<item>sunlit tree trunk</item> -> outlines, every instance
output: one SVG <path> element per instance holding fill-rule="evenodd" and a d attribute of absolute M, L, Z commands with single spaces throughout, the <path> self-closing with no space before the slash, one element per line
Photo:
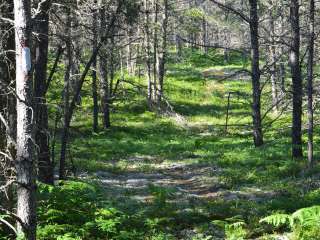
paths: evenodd
<path fill-rule="evenodd" d="M 164 5 L 162 21 L 162 41 L 161 52 L 159 55 L 159 89 L 158 98 L 157 100 L 159 105 L 161 103 L 164 91 L 164 84 L 165 70 L 165 66 L 167 58 L 167 40 L 168 30 L 167 32 L 168 24 L 168 0 L 164 0 Z"/>
<path fill-rule="evenodd" d="M 144 40 L 145 54 L 146 70 L 146 74 L 148 85 L 148 94 L 147 99 L 149 108 L 153 107 L 152 106 L 153 86 L 151 70 L 151 46 L 150 27 L 150 12 L 149 14 L 150 9 L 149 4 L 149 0 L 144 0 L 145 19 L 144 20 Z"/>
<path fill-rule="evenodd" d="M 263 138 L 261 118 L 261 99 L 260 78 L 259 55 L 258 25 L 259 23 L 258 17 L 257 10 L 257 0 L 250 0 L 250 28 L 251 44 L 252 64 L 251 68 L 252 74 L 253 99 L 252 111 L 253 121 L 253 133 L 254 143 L 256 147 L 263 145 Z"/>
<path fill-rule="evenodd" d="M 17 189 L 17 215 L 22 223 L 18 222 L 18 231 L 24 234 L 26 239 L 31 240 L 36 239 L 36 189 L 35 176 L 34 145 L 33 141 L 34 137 L 33 110 L 33 94 L 33 84 L 31 70 L 31 58 L 30 54 L 31 44 L 31 4 L 30 0 L 14 0 L 15 29 L 16 55 L 16 83 L 17 105 L 17 148 L 16 167 Z"/>

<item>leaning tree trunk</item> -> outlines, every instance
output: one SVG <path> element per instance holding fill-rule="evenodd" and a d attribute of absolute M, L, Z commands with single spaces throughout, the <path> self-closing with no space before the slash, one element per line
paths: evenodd
<path fill-rule="evenodd" d="M 45 183 L 49 184 L 53 184 L 54 181 L 53 164 L 50 157 L 49 140 L 48 114 L 48 110 L 46 102 L 47 80 L 47 70 L 48 48 L 49 38 L 48 40 L 49 26 L 49 14 L 48 12 L 51 6 L 51 1 L 48 1 L 41 3 L 40 11 L 37 15 L 35 19 L 35 30 L 37 34 L 36 40 L 35 53 L 34 80 L 35 85 L 36 117 L 36 143 L 38 147 L 38 176 L 39 180 Z"/>
<path fill-rule="evenodd" d="M 14 0 L 15 27 L 16 33 L 15 37 L 16 47 L 16 83 L 17 105 L 17 154 L 16 161 L 17 195 L 17 216 L 20 220 L 18 223 L 18 229 L 19 233 L 24 234 L 26 239 L 31 240 L 36 239 L 36 188 L 34 167 L 33 120 L 33 111 L 32 100 L 33 84 L 31 72 L 31 58 L 30 54 L 31 42 L 31 4 L 30 0 Z"/>
<path fill-rule="evenodd" d="M 253 98 L 252 112 L 253 120 L 253 133 L 254 143 L 256 147 L 263 145 L 263 138 L 261 118 L 261 99 L 260 78 L 259 55 L 259 51 L 258 28 L 258 23 L 257 4 L 257 0 L 250 0 L 250 34 L 251 38 L 252 66 L 252 76 Z"/>
<path fill-rule="evenodd" d="M 310 34 L 309 39 L 309 48 L 308 65 L 307 84 L 308 106 L 308 159 L 309 167 L 312 167 L 314 162 L 313 157 L 313 75 L 314 53 L 314 40 L 315 36 L 314 29 L 315 11 L 315 7 L 314 0 L 310 0 L 310 7 L 309 34 Z"/>
<path fill-rule="evenodd" d="M 299 158 L 303 156 L 302 149 L 302 135 L 301 130 L 302 126 L 302 82 L 300 64 L 300 36 L 299 13 L 299 0 L 291 0 L 290 5 L 290 19 L 292 31 L 292 40 L 290 52 L 290 63 L 292 76 L 292 80 L 293 92 L 292 90 L 293 97 L 292 126 L 292 154 L 293 158 Z"/>
<path fill-rule="evenodd" d="M 114 26 L 117 19 L 116 17 L 120 12 L 121 7 L 123 2 L 119 0 L 116 10 L 112 15 L 111 19 L 107 26 L 107 28 L 104 34 L 101 38 L 96 49 L 92 53 L 88 61 L 85 66 L 83 71 L 75 87 L 75 91 L 72 98 L 71 102 L 70 102 L 67 114 L 65 114 L 64 127 L 62 132 L 62 136 L 60 158 L 60 164 L 59 175 L 60 173 L 59 179 L 66 179 L 65 166 L 66 154 L 68 135 L 69 137 L 69 130 L 72 117 L 77 105 L 77 100 L 79 99 L 80 93 L 84 83 L 86 77 L 92 65 L 105 41 L 110 37 L 110 33 Z"/>

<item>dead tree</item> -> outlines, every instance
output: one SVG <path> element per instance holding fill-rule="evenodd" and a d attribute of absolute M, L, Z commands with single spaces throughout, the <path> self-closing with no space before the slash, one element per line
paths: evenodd
<path fill-rule="evenodd" d="M 32 29 L 31 24 L 31 0 L 14 0 L 15 27 L 16 59 L 16 84 L 17 106 L 17 155 L 16 159 L 17 197 L 17 216 L 20 220 L 18 223 L 18 231 L 25 236 L 26 239 L 31 240 L 36 240 L 36 193 L 35 172 L 34 149 L 34 138 L 33 99 L 33 84 L 31 70 L 31 55 L 30 51 L 31 47 L 31 33 Z"/>

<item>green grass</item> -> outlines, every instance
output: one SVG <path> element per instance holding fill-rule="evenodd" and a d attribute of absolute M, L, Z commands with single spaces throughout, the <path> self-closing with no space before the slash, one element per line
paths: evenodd
<path fill-rule="evenodd" d="M 225 221 L 226 236 L 244 236 L 248 238 L 262 236 L 273 231 L 269 226 L 259 224 L 259 219 L 273 212 L 283 212 L 290 213 L 300 208 L 320 203 L 320 196 L 317 185 L 318 181 L 315 174 L 319 167 L 312 173 L 304 173 L 305 161 L 293 162 L 290 156 L 290 116 L 287 112 L 274 124 L 265 128 L 265 145 L 260 148 L 254 148 L 250 132 L 251 116 L 251 88 L 250 81 L 236 80 L 220 81 L 202 78 L 202 71 L 209 68 L 241 68 L 248 65 L 242 62 L 241 56 L 232 55 L 229 65 L 223 62 L 223 56 L 215 51 L 206 56 L 198 52 L 194 53 L 186 51 L 183 62 L 170 62 L 165 83 L 165 93 L 176 112 L 185 117 L 187 127 L 171 118 L 148 111 L 144 97 L 131 93 L 126 100 L 115 103 L 111 115 L 112 127 L 108 130 L 102 130 L 97 134 L 91 133 L 92 107 L 89 91 L 83 91 L 82 104 L 72 123 L 69 159 L 71 155 L 78 171 L 93 174 L 98 171 L 106 171 L 115 174 L 124 174 L 132 171 L 149 173 L 159 171 L 158 164 L 183 163 L 197 167 L 205 165 L 214 166 L 220 169 L 215 176 L 225 191 L 239 191 L 247 194 L 250 189 L 259 189 L 266 192 L 271 191 L 273 195 L 252 200 L 244 198 L 225 200 L 217 198 L 184 204 L 174 202 L 161 205 L 161 199 L 170 200 L 170 194 L 157 188 L 155 195 L 160 197 L 160 203 L 153 205 L 138 204 L 138 202 L 110 203 L 126 213 L 134 206 L 143 219 L 150 218 L 162 227 L 161 234 L 167 234 L 168 238 L 158 239 L 174 239 L 182 229 L 197 229 L 200 239 L 205 239 L 207 229 L 216 219 Z M 232 97 L 228 133 L 224 130 L 226 107 L 226 96 L 230 92 L 239 92 L 239 97 Z M 266 87 L 263 97 L 263 105 L 270 106 L 270 96 Z M 145 159 L 142 163 L 132 162 L 130 159 L 141 156 Z M 59 92 L 52 91 L 49 96 L 55 103 Z M 316 155 L 318 156 L 319 138 L 315 137 Z M 265 120 L 267 122 L 274 118 L 275 114 L 269 114 Z M 234 229 L 231 225 L 240 221 L 244 223 Z M 113 201 L 108 193 L 104 196 L 107 201 Z M 153 239 L 148 231 L 146 239 Z M 90 89 L 88 82 L 84 89 Z M 236 216 L 236 220 L 229 219 Z"/>

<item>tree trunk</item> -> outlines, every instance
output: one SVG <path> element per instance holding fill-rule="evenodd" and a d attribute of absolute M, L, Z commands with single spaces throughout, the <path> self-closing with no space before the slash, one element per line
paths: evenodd
<path fill-rule="evenodd" d="M 275 36 L 275 30 L 274 21 L 272 13 L 272 7 L 269 12 L 269 17 L 270 39 L 270 43 L 268 47 L 269 52 L 270 76 L 271 83 L 272 97 L 272 103 L 273 109 L 276 113 L 278 109 L 278 95 L 276 79 L 277 68 L 276 59 L 276 48 L 274 40 Z M 272 2 L 271 5 L 272 6 Z"/>
<path fill-rule="evenodd" d="M 152 101 L 155 102 L 157 98 L 158 94 L 158 82 L 157 84 L 159 66 L 158 63 L 158 28 L 157 30 L 158 24 L 158 15 L 159 7 L 158 3 L 154 0 L 154 20 L 153 24 L 155 25 L 154 29 L 153 38 L 153 84 L 152 82 L 153 90 Z"/>
<path fill-rule="evenodd" d="M 94 132 L 98 132 L 98 117 L 99 109 L 98 102 L 97 83 L 97 58 L 95 58 L 92 65 L 93 69 L 92 70 L 92 87 L 93 107 L 93 130 Z M 95 48 L 96 50 L 97 44 L 97 26 L 97 9 L 95 9 L 93 13 L 93 24 L 92 28 L 93 32 L 93 52 Z M 95 5 L 97 5 L 97 1 L 95 0 Z"/>
<path fill-rule="evenodd" d="M 34 145 L 33 141 L 34 137 L 33 110 L 32 98 L 33 84 L 31 70 L 31 58 L 30 54 L 31 44 L 31 4 L 30 0 L 14 0 L 15 27 L 16 33 L 15 37 L 16 47 L 16 83 L 17 105 L 17 148 L 16 167 L 17 189 L 17 215 L 22 223 L 18 222 L 18 229 L 19 233 L 24 234 L 26 239 L 31 240 L 36 240 L 36 190 L 34 162 Z"/>
<path fill-rule="evenodd" d="M 314 53 L 314 41 L 315 35 L 314 31 L 315 11 L 315 5 L 314 0 L 310 0 L 310 5 L 309 34 L 309 50 L 308 63 L 307 84 L 308 106 L 308 159 L 309 167 L 312 167 L 314 162 L 313 157 L 313 75 Z"/>
<path fill-rule="evenodd" d="M 67 15 L 66 32 L 66 37 L 67 35 L 66 44 L 66 48 L 67 58 L 65 62 L 65 66 L 66 66 L 64 79 L 63 100 L 63 127 L 61 137 L 60 163 L 59 170 L 59 179 L 64 181 L 65 177 L 65 167 L 67 147 L 67 143 L 69 134 L 68 127 L 69 129 L 69 109 L 70 103 L 69 105 L 70 99 L 70 75 L 73 62 L 72 50 L 71 29 L 72 22 L 70 15 L 70 8 L 67 8 L 66 17 Z"/>
<path fill-rule="evenodd" d="M 293 101 L 292 124 L 292 154 L 293 158 L 301 158 L 303 154 L 302 151 L 302 135 L 301 131 L 302 117 L 302 82 L 300 64 L 300 36 L 299 13 L 299 0 L 291 0 L 290 5 L 290 19 L 292 31 L 292 40 L 290 52 L 290 63 L 292 76 L 293 94 Z"/>
<path fill-rule="evenodd" d="M 145 43 L 144 43 L 146 50 L 146 54 L 145 52 L 146 58 L 146 75 L 148 83 L 148 95 L 147 97 L 148 101 L 148 105 L 150 109 L 152 106 L 153 87 L 152 83 L 151 64 L 151 48 L 150 29 L 150 22 L 149 11 L 150 11 L 149 7 L 148 0 L 144 0 L 145 20 L 145 24 L 144 31 L 145 37 L 144 35 Z"/>
<path fill-rule="evenodd" d="M 254 143 L 256 147 L 263 145 L 263 138 L 261 118 L 261 99 L 260 78 L 259 55 L 259 51 L 258 28 L 258 23 L 257 4 L 257 0 L 250 0 L 250 29 L 251 43 L 252 65 L 252 76 L 253 98 L 252 112 L 253 120 L 253 133 Z"/>
<path fill-rule="evenodd" d="M 105 129 L 111 128 L 110 127 L 110 118 L 109 97 L 109 87 L 108 74 L 106 69 L 108 64 L 106 60 L 106 56 L 101 53 L 99 59 L 99 76 L 101 87 L 101 103 L 103 114 L 103 124 Z M 100 38 L 104 35 L 106 23 L 105 16 L 105 9 L 102 7 L 100 10 Z"/>
<path fill-rule="evenodd" d="M 48 48 L 49 16 L 48 12 L 51 6 L 51 2 L 49 1 L 41 3 L 40 11 L 37 15 L 35 19 L 35 30 L 38 35 L 35 39 L 35 63 L 34 70 L 35 98 L 36 106 L 35 104 L 36 112 L 36 143 L 38 147 L 38 174 L 39 180 L 45 183 L 49 184 L 53 184 L 54 180 L 53 167 L 50 157 L 48 127 L 48 111 L 46 102 L 47 80 L 47 70 Z"/>
<path fill-rule="evenodd" d="M 205 54 L 208 54 L 208 46 L 207 48 L 208 42 L 208 24 L 206 18 L 204 17 L 202 21 L 202 38 L 203 50 Z"/>
<path fill-rule="evenodd" d="M 159 87 L 158 100 L 158 105 L 160 105 L 161 101 L 162 101 L 164 84 L 165 68 L 166 61 L 167 55 L 167 37 L 168 17 L 168 0 L 164 0 L 164 10 L 163 14 L 162 31 L 162 42 L 160 58 L 159 63 Z"/>
<path fill-rule="evenodd" d="M 60 164 L 59 175 L 60 179 L 65 179 L 65 166 L 67 143 L 69 133 L 69 129 L 73 114 L 75 110 L 80 94 L 82 88 L 86 77 L 91 67 L 94 60 L 97 56 L 101 48 L 106 40 L 110 37 L 110 33 L 114 26 L 116 21 L 116 17 L 119 13 L 123 2 L 119 1 L 117 6 L 116 11 L 113 13 L 105 33 L 101 38 L 96 49 L 92 53 L 88 61 L 85 66 L 80 78 L 75 87 L 75 91 L 72 99 L 69 105 L 68 114 L 65 114 L 64 125 L 62 136 L 61 147 Z"/>

